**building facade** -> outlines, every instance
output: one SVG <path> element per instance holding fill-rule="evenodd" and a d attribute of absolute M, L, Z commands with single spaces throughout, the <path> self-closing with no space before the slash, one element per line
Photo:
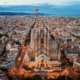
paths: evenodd
<path fill-rule="evenodd" d="M 31 38 L 29 48 L 24 57 L 23 64 L 27 65 L 28 67 L 33 68 L 34 67 L 38 69 L 39 68 L 45 68 L 43 69 L 51 68 L 49 69 L 56 67 L 60 67 L 61 61 L 60 63 L 61 57 L 61 56 L 60 52 L 58 48 L 58 43 L 55 39 L 53 40 L 50 35 L 49 31 L 42 25 L 41 27 L 39 24 L 38 28 L 35 24 L 35 26 L 31 31 Z"/>

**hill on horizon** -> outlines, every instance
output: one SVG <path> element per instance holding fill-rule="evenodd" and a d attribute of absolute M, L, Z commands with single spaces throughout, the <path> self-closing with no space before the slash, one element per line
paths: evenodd
<path fill-rule="evenodd" d="M 61 6 L 56 5 L 46 4 L 42 4 L 37 6 L 39 9 L 39 13 L 43 15 L 47 15 L 58 16 L 80 16 L 80 3 L 76 4 L 75 2 L 75 4 L 67 5 L 59 5 Z M 5 13 L 5 14 L 8 13 L 22 13 L 22 14 L 26 13 L 30 15 L 31 14 L 35 14 L 35 11 L 36 5 L 11 5 L 1 6 L 0 4 L 0 13 Z M 1 15 L 2 14 L 0 14 L 0 15 Z"/>

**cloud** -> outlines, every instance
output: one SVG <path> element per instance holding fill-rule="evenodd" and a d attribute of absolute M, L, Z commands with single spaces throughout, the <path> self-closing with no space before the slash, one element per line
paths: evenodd
<path fill-rule="evenodd" d="M 73 2 L 80 2 L 80 0 L 0 0 L 0 5 L 34 5 L 47 3 L 48 4 L 61 5 L 68 5 L 72 3 Z M 5 2 L 6 2 L 6 3 L 5 4 Z"/>

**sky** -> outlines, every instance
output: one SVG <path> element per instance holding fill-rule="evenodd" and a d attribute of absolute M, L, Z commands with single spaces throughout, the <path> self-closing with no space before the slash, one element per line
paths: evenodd
<path fill-rule="evenodd" d="M 0 5 L 32 5 L 43 4 L 47 3 L 48 4 L 61 5 L 70 5 L 71 3 L 80 2 L 80 0 L 0 0 Z"/>

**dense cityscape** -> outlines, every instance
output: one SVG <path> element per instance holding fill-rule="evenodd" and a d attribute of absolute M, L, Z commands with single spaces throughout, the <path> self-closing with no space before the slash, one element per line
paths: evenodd
<path fill-rule="evenodd" d="M 80 80 L 80 18 L 65 17 L 61 17 L 43 16 L 39 16 L 38 13 L 38 9 L 36 9 L 36 16 L 0 16 L 0 80 Z"/>

